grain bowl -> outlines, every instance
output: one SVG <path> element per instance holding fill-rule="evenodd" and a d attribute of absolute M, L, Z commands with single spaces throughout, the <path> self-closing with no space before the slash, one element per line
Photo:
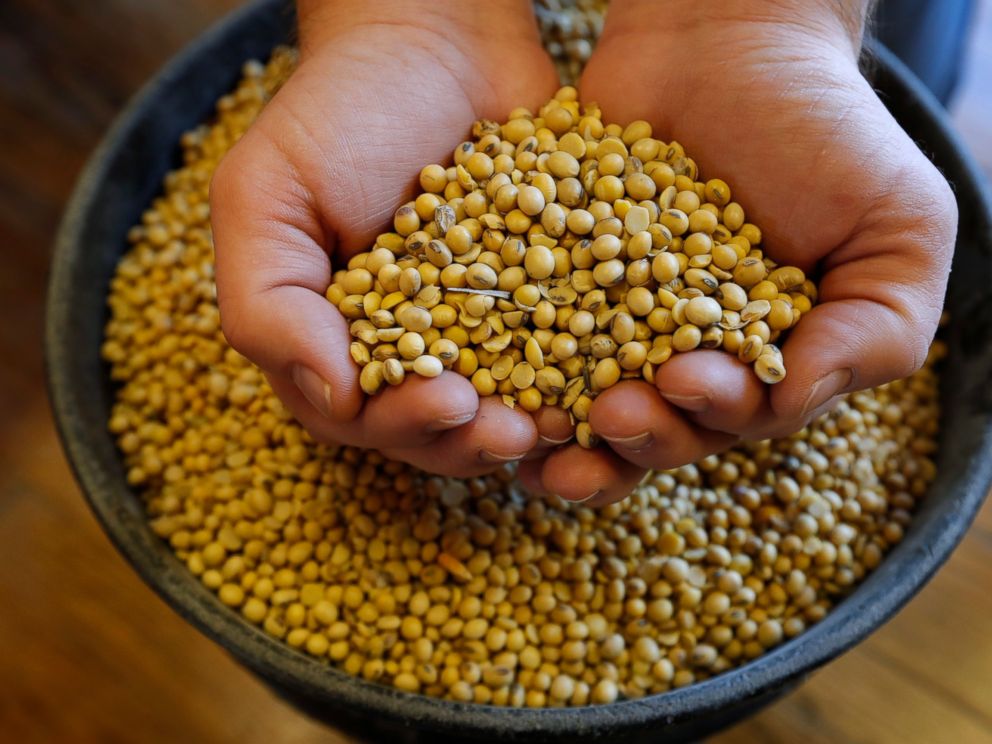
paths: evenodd
<path fill-rule="evenodd" d="M 247 59 L 267 59 L 273 48 L 291 38 L 292 19 L 277 2 L 252 5 L 209 32 L 173 61 L 129 107 L 93 158 L 79 184 L 60 233 L 51 284 L 46 347 L 53 404 L 66 449 L 84 491 L 108 533 L 142 577 L 176 609 L 287 698 L 317 717 L 370 738 L 400 737 L 408 741 L 506 739 L 526 741 L 575 739 L 656 740 L 661 729 L 670 740 L 700 737 L 752 711 L 876 629 L 923 585 L 959 540 L 986 493 L 990 477 L 990 402 L 986 386 L 991 366 L 992 301 L 990 297 L 992 234 L 987 191 L 936 105 L 902 67 L 881 49 L 868 73 L 896 117 L 956 186 L 962 219 L 948 301 L 952 322 L 944 332 L 950 360 L 942 372 L 943 420 L 935 481 L 901 542 L 851 595 L 810 629 L 751 662 L 686 687 L 615 703 L 576 708 L 512 709 L 435 699 L 388 688 L 336 671 L 268 635 L 233 612 L 194 577 L 150 527 L 144 505 L 128 481 L 123 461 L 107 428 L 115 391 L 100 352 L 107 320 L 106 297 L 114 271 L 125 250 L 127 233 L 159 190 L 164 173 L 175 167 L 179 137 L 210 116 L 215 101 L 234 86 Z"/>

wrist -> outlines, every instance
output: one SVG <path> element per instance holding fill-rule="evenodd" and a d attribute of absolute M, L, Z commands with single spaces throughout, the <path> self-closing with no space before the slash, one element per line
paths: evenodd
<path fill-rule="evenodd" d="M 642 32 L 645 28 L 658 29 L 659 33 L 672 38 L 675 46 L 692 49 L 693 39 L 736 40 L 790 46 L 804 45 L 810 42 L 830 44 L 855 60 L 860 52 L 867 15 L 873 0 L 722 0 L 718 3 L 699 2 L 695 0 L 668 0 L 661 8 L 652 0 L 612 0 L 604 34 L 619 35 Z"/>
<path fill-rule="evenodd" d="M 528 0 L 488 0 L 484 3 L 464 2 L 439 4 L 436 0 L 382 0 L 372 3 L 367 0 L 298 0 L 298 20 L 300 40 L 302 48 L 321 46 L 358 28 L 381 27 L 397 34 L 428 35 L 435 44 L 442 38 L 464 50 L 498 44 L 510 39 L 518 44 L 521 38 L 532 36 L 535 43 L 540 43 L 532 3 Z"/>

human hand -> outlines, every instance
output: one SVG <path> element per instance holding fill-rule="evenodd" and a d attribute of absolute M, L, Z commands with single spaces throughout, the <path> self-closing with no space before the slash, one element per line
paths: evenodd
<path fill-rule="evenodd" d="M 218 168 L 210 192 L 217 261 L 217 288 L 224 332 L 232 346 L 261 367 L 278 395 L 315 438 L 382 450 L 387 455 L 435 472 L 466 476 L 483 472 L 531 451 L 539 433 L 530 415 L 506 407 L 497 399 L 480 401 L 472 383 L 451 371 L 431 380 L 415 377 L 366 401 L 358 382 L 359 371 L 350 357 L 348 323 L 324 296 L 333 266 L 343 266 L 348 257 L 368 247 L 399 205 L 410 197 L 423 164 L 448 161 L 454 144 L 464 139 L 477 118 L 503 119 L 514 106 L 538 106 L 558 87 L 554 69 L 541 44 L 528 0 L 497 0 L 482 5 L 467 3 L 436 10 L 433 2 L 385 1 L 370 5 L 360 0 L 299 2 L 301 64 Z"/>
<path fill-rule="evenodd" d="M 641 381 L 622 382 L 599 396 L 590 411 L 590 425 L 610 445 L 593 452 L 567 445 L 539 464 L 524 464 L 520 473 L 527 483 L 579 500 L 597 492 L 590 505 L 606 504 L 626 496 L 647 468 L 673 468 L 726 448 L 740 438 L 759 439 L 789 435 L 826 410 L 838 395 L 907 376 L 922 365 L 939 319 L 955 239 L 956 205 L 948 184 L 894 120 L 861 75 L 857 64 L 867 2 L 737 0 L 716 4 L 676 0 L 660 6 L 647 0 L 615 0 L 610 9 L 604 33 L 581 81 L 581 100 L 600 104 L 605 122 L 651 121 L 656 138 L 680 141 L 705 176 L 725 179 L 763 233 L 762 248 L 779 263 L 819 270 L 819 303 L 790 334 L 783 348 L 787 378 L 767 388 L 746 365 L 720 350 L 678 354 L 657 370 L 655 387 Z"/>

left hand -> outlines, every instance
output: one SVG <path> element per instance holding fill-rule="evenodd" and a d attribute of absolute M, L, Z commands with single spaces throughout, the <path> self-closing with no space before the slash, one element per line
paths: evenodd
<path fill-rule="evenodd" d="M 449 371 L 433 379 L 417 378 L 367 399 L 359 385 L 359 369 L 349 354 L 349 323 L 325 295 L 333 270 L 370 245 L 396 206 L 412 196 L 422 163 L 444 159 L 478 118 L 499 116 L 519 105 L 537 106 L 553 93 L 556 81 L 552 62 L 541 46 L 530 0 L 501 0 L 441 9 L 431 0 L 299 0 L 301 63 L 216 171 L 210 192 L 221 322 L 230 345 L 263 369 L 276 394 L 316 440 L 369 448 L 435 473 L 467 477 L 489 472 L 534 450 L 542 430 L 525 410 L 508 410 L 498 398 L 482 400 L 469 380 Z"/>

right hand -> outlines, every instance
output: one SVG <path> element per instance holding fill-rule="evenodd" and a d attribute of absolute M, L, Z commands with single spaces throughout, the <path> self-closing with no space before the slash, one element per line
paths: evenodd
<path fill-rule="evenodd" d="M 388 389 L 367 400 L 358 383 L 359 370 L 350 357 L 348 323 L 323 295 L 330 282 L 333 264 L 343 266 L 348 257 L 371 246 L 377 233 L 391 227 L 392 212 L 412 195 L 422 165 L 448 161 L 455 144 L 466 139 L 476 118 L 502 119 L 515 106 L 537 107 L 555 93 L 558 78 L 542 46 L 528 0 L 493 0 L 483 5 L 465 3 L 441 13 L 429 2 L 380 2 L 370 7 L 362 0 L 300 2 L 301 64 L 218 168 L 210 192 L 217 261 L 217 285 L 223 330 L 232 346 L 264 370 L 275 392 L 316 439 L 370 448 L 436 473 L 464 476 L 478 475 L 531 452 L 538 439 L 538 428 L 530 414 L 504 406 L 498 397 L 481 401 L 469 380 L 449 371 L 432 380 L 409 375 L 404 385 Z"/>

